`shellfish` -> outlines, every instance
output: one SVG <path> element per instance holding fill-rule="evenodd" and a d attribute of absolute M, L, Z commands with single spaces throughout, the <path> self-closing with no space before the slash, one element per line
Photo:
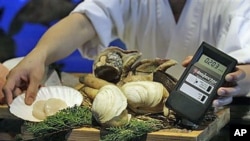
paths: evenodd
<path fill-rule="evenodd" d="M 35 122 L 39 122 L 43 120 L 39 119 L 37 119 L 37 118 L 33 116 L 32 112 L 35 104 L 37 101 L 46 100 L 53 98 L 64 100 L 68 107 L 72 107 L 76 105 L 79 106 L 82 104 L 83 98 L 82 94 L 78 91 L 73 88 L 65 86 L 48 86 L 46 87 L 41 87 L 38 92 L 37 95 L 36 99 L 32 105 L 26 105 L 24 102 L 25 94 L 22 94 L 16 97 L 10 105 L 10 112 L 16 116 L 24 120 Z"/>
<path fill-rule="evenodd" d="M 94 61 L 93 68 L 93 73 L 94 73 L 96 77 L 103 79 L 110 82 L 117 83 L 121 78 L 126 76 L 130 70 L 132 65 L 141 57 L 141 53 L 137 51 L 133 50 L 133 51 L 124 50 L 118 47 L 112 46 L 100 53 Z"/>
<path fill-rule="evenodd" d="M 103 126 L 108 126 L 106 127 L 113 126 L 120 126 L 125 124 L 129 122 L 131 116 L 127 111 L 127 100 L 120 88 L 115 85 L 105 85 L 99 90 L 93 102 L 91 110 L 92 110 L 93 115 L 97 122 L 101 124 Z"/>
<path fill-rule="evenodd" d="M 121 80 L 116 84 L 120 86 L 128 82 L 137 81 L 154 81 L 162 83 L 167 89 L 170 92 L 173 88 L 175 85 L 177 81 L 178 80 L 166 72 L 168 68 L 169 68 L 177 64 L 177 63 L 175 60 L 171 59 L 164 59 L 156 58 L 154 59 L 144 59 L 140 61 L 135 63 L 128 74 L 128 76 Z"/>
<path fill-rule="evenodd" d="M 162 84 L 158 82 L 148 81 L 135 81 L 133 82 L 129 82 L 123 85 L 121 88 L 128 101 L 128 105 L 131 110 L 138 114 L 156 113 L 160 113 L 163 112 L 163 109 L 165 101 L 168 98 L 169 94 L 168 92 Z"/>

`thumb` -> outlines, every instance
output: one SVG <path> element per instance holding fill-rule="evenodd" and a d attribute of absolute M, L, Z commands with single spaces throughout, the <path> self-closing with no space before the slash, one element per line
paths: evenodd
<path fill-rule="evenodd" d="M 182 63 L 182 66 L 187 67 L 191 60 L 192 60 L 193 56 L 187 56 Z"/>

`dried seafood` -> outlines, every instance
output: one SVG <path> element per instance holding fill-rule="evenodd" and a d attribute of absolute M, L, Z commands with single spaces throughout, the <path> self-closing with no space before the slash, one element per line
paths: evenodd
<path fill-rule="evenodd" d="M 130 70 L 130 71 L 126 77 L 120 80 L 117 84 L 117 85 L 121 85 L 120 86 L 128 82 L 137 81 L 157 81 L 162 83 L 163 82 L 158 80 L 162 79 L 162 76 L 158 78 L 159 74 L 158 76 L 159 71 L 164 72 L 169 68 L 177 64 L 177 63 L 175 60 L 171 59 L 163 59 L 158 58 L 154 59 L 144 59 L 140 61 L 135 63 Z M 176 84 L 176 80 L 173 76 L 169 75 L 167 75 L 163 78 L 169 80 L 174 80 L 172 81 L 167 81 L 171 83 L 166 85 L 171 85 L 171 86 Z M 167 90 L 169 91 L 168 87 Z M 158 74 L 155 74 L 156 73 Z"/>
<path fill-rule="evenodd" d="M 145 59 L 139 60 L 141 56 L 141 53 L 137 51 L 133 50 L 124 50 L 118 47 L 112 46 L 111 46 L 99 54 L 95 60 L 93 66 L 93 73 L 96 77 L 121 86 L 127 82 L 136 81 L 157 81 L 162 83 L 164 81 L 159 81 L 164 77 L 165 80 L 166 78 L 168 84 L 165 83 L 164 86 L 169 86 L 167 85 L 171 86 L 166 88 L 169 92 L 175 84 L 177 80 L 174 77 L 167 73 L 163 77 L 158 71 L 164 72 L 164 74 L 167 70 L 167 69 L 177 64 L 176 60 L 170 59 L 163 59 L 159 58 L 151 59 Z"/>
<path fill-rule="evenodd" d="M 112 46 L 100 53 L 95 60 L 93 66 L 93 74 L 88 74 L 81 77 L 80 81 L 84 86 L 79 90 L 87 96 L 86 100 L 90 99 L 88 106 L 99 110 L 92 110 L 95 117 L 99 123 L 104 126 L 119 126 L 124 125 L 124 122 L 116 121 L 115 120 L 120 119 L 120 116 L 126 116 L 125 121 L 128 121 L 127 117 L 130 113 L 135 119 L 139 116 L 153 116 L 157 119 L 161 119 L 165 123 L 173 125 L 180 125 L 181 118 L 177 116 L 175 112 L 169 109 L 165 106 L 165 102 L 169 94 L 173 89 L 177 81 L 178 80 L 166 71 L 170 68 L 178 63 L 172 59 L 162 59 L 160 58 L 139 60 L 141 56 L 141 53 L 137 51 L 125 51 L 120 48 Z M 107 119 L 101 121 L 102 116 L 107 115 L 103 107 L 105 107 L 112 111 L 116 111 L 122 105 L 124 107 L 119 109 L 119 114 L 114 114 L 115 112 Z M 99 90 L 107 86 L 115 86 L 115 88 L 109 88 L 110 94 L 105 94 L 99 95 L 102 93 L 107 93 Z M 127 106 L 124 106 L 121 101 L 117 100 L 121 95 L 125 95 L 127 102 Z M 110 124 L 111 119 L 116 119 Z M 118 92 L 117 88 L 122 92 Z M 96 104 L 101 103 L 103 104 Z"/>
<path fill-rule="evenodd" d="M 130 69 L 133 64 L 140 58 L 141 54 L 140 52 L 136 51 L 129 51 L 121 49 L 122 48 L 114 47 L 113 46 L 108 48 L 99 54 L 95 60 L 93 66 L 93 70 L 96 77 L 106 80 L 110 82 L 116 83 L 116 82 L 120 81 L 121 78 L 126 76 Z"/>
<path fill-rule="evenodd" d="M 105 106 L 99 106 L 103 104 L 96 104 L 96 98 L 101 96 L 98 95 L 102 92 L 100 90 L 107 85 L 113 84 L 120 88 L 128 101 L 128 107 L 125 108 L 129 110 L 129 113 L 136 115 L 162 113 L 166 116 L 170 118 L 174 118 L 174 114 L 170 114 L 170 110 L 166 107 L 164 103 L 177 80 L 172 76 L 164 72 L 168 69 L 178 63 L 172 59 L 159 59 L 161 58 L 139 60 L 141 56 L 141 53 L 137 51 L 124 50 L 117 47 L 111 46 L 99 54 L 95 60 L 93 66 L 93 74 L 88 74 L 80 77 L 80 82 L 84 85 L 80 90 L 89 98 L 84 98 L 86 99 L 90 98 L 92 105 L 89 105 L 93 107 L 95 102 L 95 109 L 101 107 L 99 111 L 95 111 L 95 114 L 100 116 L 97 116 L 97 121 L 103 124 L 108 121 L 102 121 L 98 118 L 103 114 L 101 110 Z M 107 101 L 99 98 L 98 101 L 103 103 L 108 102 L 104 105 L 106 106 L 112 101 L 110 97 L 110 99 L 106 96 Z M 113 105 L 112 109 L 119 107 L 122 103 L 117 103 L 117 105 Z M 110 93 L 116 91 L 116 87 L 112 91 L 110 87 Z"/>
<path fill-rule="evenodd" d="M 182 123 L 181 117 L 178 117 L 175 112 L 169 109 L 165 105 L 165 101 L 178 80 L 166 72 L 168 68 L 174 66 L 177 62 L 171 59 L 146 59 L 139 61 L 138 60 L 141 54 L 136 51 L 127 51 L 114 47 L 110 47 L 98 56 L 94 63 L 93 70 L 93 74 L 87 74 L 80 77 L 81 87 L 77 88 L 83 94 L 84 98 L 83 107 L 87 107 L 91 109 L 91 113 L 95 120 L 91 120 L 93 126 L 101 130 L 103 129 L 108 134 L 100 136 L 104 136 L 103 140 L 123 140 L 121 139 L 130 140 L 138 140 L 147 133 L 160 130 L 164 130 L 174 132 L 188 132 L 195 128 L 184 126 Z M 82 118 L 86 116 L 86 114 L 82 112 Z M 51 120 L 53 124 L 55 121 Z M 98 124 L 95 123 L 96 120 Z"/>

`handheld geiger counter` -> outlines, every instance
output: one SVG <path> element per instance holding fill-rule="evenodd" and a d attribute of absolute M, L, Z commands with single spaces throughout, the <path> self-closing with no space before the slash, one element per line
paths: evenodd
<path fill-rule="evenodd" d="M 225 75 L 234 70 L 237 63 L 237 61 L 233 58 L 212 46 L 204 42 L 203 42 L 198 49 L 192 59 L 190 63 L 187 67 L 175 86 L 174 90 L 170 94 L 165 104 L 168 107 L 177 113 L 181 117 L 190 121 L 197 124 L 203 119 L 207 111 L 210 107 L 213 101 L 217 95 L 217 89 L 224 83 Z"/>

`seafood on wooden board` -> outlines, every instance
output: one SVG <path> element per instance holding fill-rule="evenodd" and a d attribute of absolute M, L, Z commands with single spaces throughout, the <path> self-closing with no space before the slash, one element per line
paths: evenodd
<path fill-rule="evenodd" d="M 115 83 L 122 79 L 122 78 L 127 76 L 127 74 L 134 63 L 141 57 L 141 53 L 137 51 L 124 50 L 118 47 L 112 46 L 99 53 L 99 54 L 94 61 L 93 68 L 93 73 L 94 73 L 96 77 Z"/>
<path fill-rule="evenodd" d="M 121 90 L 115 85 L 104 85 L 98 92 L 98 93 L 93 102 L 91 110 L 94 117 L 102 126 L 107 126 L 105 127 L 114 126 L 119 126 L 124 125 L 128 123 L 131 117 L 131 116 L 127 111 L 127 100 L 125 96 Z"/>
<path fill-rule="evenodd" d="M 177 81 L 174 77 L 166 73 L 167 69 L 177 64 L 176 60 L 170 59 L 163 59 L 159 58 L 151 59 L 145 59 L 139 60 L 142 54 L 138 51 L 124 50 L 117 47 L 111 46 L 99 54 L 96 58 L 93 65 L 93 73 L 83 75 L 78 79 L 83 86 L 80 91 L 85 95 L 85 104 L 88 103 L 87 105 L 91 107 L 94 112 L 94 115 L 100 115 L 95 117 L 102 126 L 104 122 L 100 122 L 100 118 L 103 114 L 101 110 L 108 105 L 114 109 L 120 106 L 124 102 L 117 100 L 112 102 L 112 98 L 107 97 L 117 90 L 117 88 L 122 91 L 116 92 L 118 96 L 122 92 L 128 102 L 126 107 L 127 111 L 125 113 L 126 117 L 129 114 L 131 114 L 133 118 L 139 115 L 160 114 L 160 116 L 165 116 L 166 120 L 169 116 L 172 121 L 175 117 L 175 113 L 167 108 L 165 106 L 165 102 L 169 95 L 169 93 L 173 88 Z M 108 85 L 112 85 L 113 87 L 105 90 L 106 93 L 110 93 L 105 97 L 103 93 L 103 89 Z M 102 100 L 99 99 L 97 101 L 97 97 L 101 94 Z M 94 109 L 98 109 L 98 106 L 100 106 L 99 113 Z M 116 121 L 116 125 L 119 125 L 119 121 Z M 121 120 L 121 126 L 125 122 Z M 119 116 L 121 112 L 120 110 Z"/>
<path fill-rule="evenodd" d="M 164 104 L 166 99 L 168 98 L 169 94 L 168 92 L 161 83 L 150 81 L 136 81 L 132 82 L 128 82 L 124 84 L 121 88 L 122 91 L 126 97 L 128 102 L 128 107 L 133 111 L 138 114 L 157 113 L 161 113 L 163 110 Z"/>
<path fill-rule="evenodd" d="M 125 78 L 124 76 L 117 84 L 118 85 L 122 85 L 127 82 L 134 81 L 141 81 L 145 80 L 150 81 L 157 81 L 158 79 L 158 77 L 153 76 L 157 73 L 162 72 L 168 75 L 162 76 L 160 76 L 165 78 L 163 79 L 170 79 L 173 81 L 168 81 L 166 82 L 171 82 L 171 84 L 166 84 L 166 86 L 171 86 L 176 84 L 177 80 L 172 76 L 166 73 L 167 69 L 177 64 L 177 63 L 175 60 L 171 59 L 165 59 L 157 58 L 153 59 L 143 59 L 135 63 L 134 64 L 130 69 Z M 169 91 L 173 88 L 166 87 L 168 90 Z"/>
<path fill-rule="evenodd" d="M 163 59 L 159 58 L 151 59 L 144 59 L 140 60 L 141 53 L 136 51 L 123 50 L 117 47 L 112 46 L 100 53 L 95 60 L 93 66 L 93 72 L 89 74 L 84 74 L 78 79 L 82 86 L 78 89 L 85 96 L 83 104 L 88 106 L 93 109 L 93 103 L 95 103 L 95 109 L 99 108 L 99 111 L 95 111 L 94 115 L 100 115 L 98 116 L 94 116 L 96 120 L 100 123 L 100 126 L 121 126 L 128 122 L 130 123 L 133 119 L 142 119 L 153 118 L 162 121 L 163 128 L 184 129 L 195 129 L 200 127 L 194 124 L 184 125 L 182 122 L 182 118 L 177 115 L 174 111 L 165 106 L 165 103 L 170 93 L 176 85 L 177 79 L 167 72 L 170 67 L 174 67 L 177 63 L 174 59 Z M 122 102 L 121 98 L 112 98 L 110 97 L 116 89 L 122 90 L 116 93 L 121 96 L 121 92 L 125 95 L 127 102 L 126 108 L 119 111 L 117 115 L 110 116 L 109 119 L 116 119 L 114 124 L 100 122 L 100 116 L 104 113 L 101 109 L 107 105 L 113 109 L 118 109 L 117 107 L 121 106 L 123 102 Z M 204 119 L 203 123 L 215 119 L 215 115 L 210 111 L 207 117 L 213 117 L 211 118 Z M 104 97 L 102 88 L 107 86 L 111 85 L 115 88 L 109 88 L 109 90 L 105 90 L 109 96 Z M 102 100 L 96 99 L 102 93 Z M 116 99 L 116 102 L 110 99 Z M 115 61 L 119 59 L 119 63 Z"/>
<path fill-rule="evenodd" d="M 120 86 L 127 82 L 134 81 L 157 81 L 164 84 L 168 91 L 172 91 L 171 90 L 176 83 L 177 79 L 171 75 L 167 73 L 167 69 L 177 64 L 177 62 L 173 59 L 164 59 L 160 58 L 148 59 L 139 59 L 143 55 L 139 51 L 133 50 L 124 50 L 118 47 L 112 46 L 99 53 L 99 54 L 95 59 L 93 65 L 93 75 L 96 77 L 118 85 Z M 165 84 L 163 80 L 167 80 Z"/>
<path fill-rule="evenodd" d="M 192 127 L 181 126 L 179 117 L 175 113 L 175 112 L 167 108 L 164 103 L 168 97 L 170 91 L 171 91 L 177 80 L 169 74 L 166 73 L 168 68 L 174 66 L 177 62 L 171 59 L 148 59 L 148 61 L 136 59 L 132 55 L 130 57 L 135 59 L 130 67 L 126 71 L 122 71 L 121 74 L 116 81 L 107 81 L 111 79 L 100 78 L 95 73 L 99 71 L 94 71 L 90 74 L 83 74 L 79 79 L 80 83 L 78 88 L 75 89 L 79 90 L 84 97 L 84 101 L 80 107 L 84 107 L 88 106 L 88 109 L 91 109 L 91 115 L 95 120 L 91 119 L 92 123 L 87 125 L 100 129 L 100 132 L 103 129 L 108 132 L 107 134 L 112 134 L 109 129 L 119 130 L 122 129 L 121 131 L 134 129 L 136 125 L 140 124 L 143 129 L 146 129 L 143 126 L 154 121 L 154 125 L 158 128 L 152 128 L 152 126 L 147 127 L 147 130 L 135 130 L 131 134 L 139 132 L 143 134 L 164 129 L 170 129 L 175 132 L 188 133 Z M 114 136 L 122 136 L 121 133 L 113 133 Z M 108 51 L 117 50 L 116 47 Z M 96 126 L 95 121 L 99 123 L 97 127 Z M 81 121 L 83 120 L 82 116 L 78 116 L 81 117 Z M 67 109 L 70 111 L 75 109 Z M 56 121 L 52 120 L 53 124 Z M 83 111 L 81 109 L 76 111 Z M 106 74 L 112 74 L 111 72 Z M 51 121 L 47 121 L 49 124 Z M 118 73 L 113 73 L 114 75 Z M 76 128 L 77 126 L 72 127 Z"/>

